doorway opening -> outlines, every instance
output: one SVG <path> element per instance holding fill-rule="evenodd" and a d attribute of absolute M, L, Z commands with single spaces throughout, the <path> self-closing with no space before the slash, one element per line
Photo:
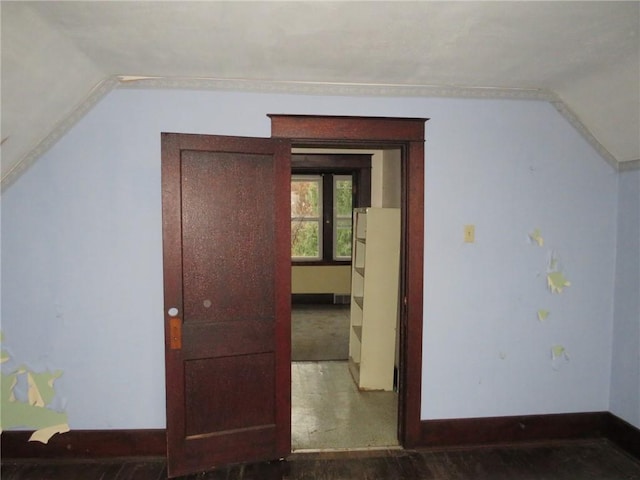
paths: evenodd
<path fill-rule="evenodd" d="M 401 158 L 400 299 L 397 438 L 402 446 L 410 449 L 425 441 L 421 419 L 423 266 L 424 236 L 424 119 L 271 115 L 272 138 L 258 138 L 162 133 L 162 158 L 163 264 L 165 303 L 165 374 L 167 398 L 167 446 L 168 474 L 172 477 L 226 464 L 280 458 L 291 452 L 291 304 L 290 164 L 291 148 L 399 149 Z"/>
<path fill-rule="evenodd" d="M 400 216 L 401 205 L 401 149 L 292 148 L 292 447 L 294 451 L 336 449 L 385 448 L 398 447 L 398 396 L 397 373 L 399 365 L 399 269 L 400 229 L 399 220 L 395 230 L 396 242 L 386 246 L 387 250 L 395 250 L 396 260 L 387 260 L 385 251 L 383 262 L 390 263 L 391 275 L 368 277 L 369 288 L 378 288 L 388 292 L 387 313 L 377 315 L 379 308 L 371 299 L 367 305 L 367 333 L 362 335 L 362 300 L 354 302 L 351 287 L 352 275 L 359 276 L 353 269 L 352 215 L 354 210 L 370 207 Z M 380 378 L 375 385 L 360 379 L 361 342 L 363 348 L 375 352 L 375 366 L 368 359 L 362 360 L 368 373 Z M 314 234 L 301 234 L 304 230 L 313 230 Z M 370 318 L 375 310 L 377 318 Z M 355 292 L 358 299 L 363 293 Z"/>
<path fill-rule="evenodd" d="M 400 299 L 398 391 L 397 439 L 403 447 L 410 448 L 419 444 L 422 437 L 421 407 L 422 363 L 423 281 L 424 239 L 424 138 L 426 118 L 351 117 L 337 116 L 285 115 L 270 114 L 271 124 L 271 137 L 290 141 L 292 148 L 385 149 L 396 149 L 400 150 L 401 176 L 400 198 L 402 207 L 400 251 Z"/>

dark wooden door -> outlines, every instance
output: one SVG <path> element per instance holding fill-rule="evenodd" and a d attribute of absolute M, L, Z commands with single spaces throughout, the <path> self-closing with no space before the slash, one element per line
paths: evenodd
<path fill-rule="evenodd" d="M 162 179 L 167 415 L 168 473 L 171 477 L 209 469 L 225 464 L 279 458 L 287 455 L 291 450 L 290 349 L 290 142 L 286 140 L 176 134 L 162 134 Z"/>

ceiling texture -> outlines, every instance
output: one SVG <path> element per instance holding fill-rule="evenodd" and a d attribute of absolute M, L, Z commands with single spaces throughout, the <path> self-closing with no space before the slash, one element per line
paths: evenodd
<path fill-rule="evenodd" d="M 74 1 L 15 2 L 1 1 L 2 187 L 11 183 L 106 94 L 115 88 L 196 88 L 267 92 L 345 95 L 423 96 L 546 100 L 555 106 L 616 169 L 637 168 L 640 164 L 640 1 L 594 1 L 506 2 L 478 1 L 358 2 L 250 2 L 234 1 L 168 2 Z"/>

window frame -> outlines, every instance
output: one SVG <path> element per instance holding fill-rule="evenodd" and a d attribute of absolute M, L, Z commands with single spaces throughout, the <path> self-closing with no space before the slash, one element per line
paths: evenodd
<path fill-rule="evenodd" d="M 350 175 L 352 179 L 353 200 L 351 204 L 353 208 L 370 206 L 371 198 L 371 154 L 354 154 L 346 153 L 332 154 L 292 153 L 291 159 L 292 171 L 292 178 L 302 175 L 320 175 L 324 177 L 322 194 L 323 204 L 322 254 L 320 259 L 309 259 L 298 257 L 291 257 L 292 265 L 296 266 L 325 265 L 351 265 L 351 258 L 333 259 L 334 248 L 333 207 L 333 175 Z M 327 224 L 331 228 L 326 228 Z"/>
<path fill-rule="evenodd" d="M 324 213 L 325 197 L 324 186 L 325 180 L 322 174 L 291 174 L 291 184 L 296 181 L 313 182 L 318 182 L 318 209 L 317 216 L 298 216 L 294 217 L 292 211 L 291 219 L 292 225 L 295 220 L 303 222 L 312 222 L 317 223 L 318 229 L 318 255 L 306 257 L 300 256 L 292 256 L 292 261 L 303 263 L 314 262 L 323 260 L 324 256 L 324 237 L 323 233 L 324 229 Z"/>

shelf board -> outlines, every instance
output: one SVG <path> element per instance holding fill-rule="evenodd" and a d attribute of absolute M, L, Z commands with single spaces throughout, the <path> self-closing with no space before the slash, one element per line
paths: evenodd
<path fill-rule="evenodd" d="M 351 356 L 349 359 L 349 369 L 356 384 L 357 385 L 359 385 L 360 373 L 360 363 L 355 361 Z"/>
<path fill-rule="evenodd" d="M 354 332 L 356 336 L 361 343 L 362 339 L 362 325 L 353 325 L 352 327 Z"/>
<path fill-rule="evenodd" d="M 358 306 L 362 309 L 363 309 L 364 302 L 364 298 L 361 296 L 354 296 L 353 299 Z"/>

